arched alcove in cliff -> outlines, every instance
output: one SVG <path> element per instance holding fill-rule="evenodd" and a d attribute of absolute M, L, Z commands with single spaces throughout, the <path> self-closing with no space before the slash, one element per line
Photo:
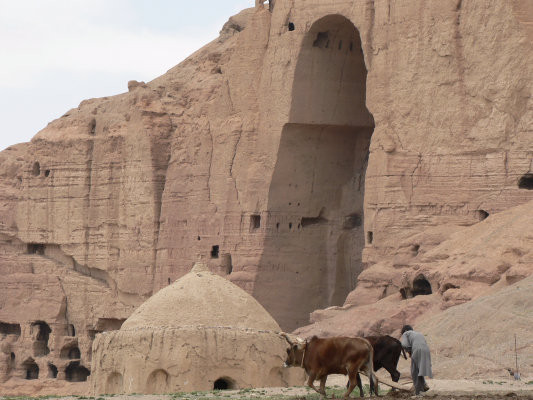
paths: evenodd
<path fill-rule="evenodd" d="M 149 374 L 146 384 L 146 394 L 159 393 L 166 393 L 169 385 L 169 375 L 164 369 L 158 369 Z"/>
<path fill-rule="evenodd" d="M 291 329 L 306 323 L 310 311 L 333 305 L 342 305 L 347 295 L 354 287 L 358 273 L 362 270 L 361 255 L 365 242 L 363 227 L 363 207 L 365 175 L 374 120 L 366 107 L 366 70 L 359 32 L 351 21 L 340 15 L 331 15 L 320 19 L 313 24 L 303 40 L 295 71 L 289 120 L 283 128 L 269 193 L 269 205 L 271 233 L 266 239 L 254 296 L 262 302 L 284 329 Z M 270 294 L 274 289 L 279 295 L 274 298 Z"/>
<path fill-rule="evenodd" d="M 49 337 L 51 332 L 51 328 L 46 322 L 42 321 L 37 321 L 31 324 L 31 329 L 32 337 L 34 338 L 33 345 L 33 352 L 35 357 L 40 357 L 49 354 L 50 350 L 48 346 Z"/>
<path fill-rule="evenodd" d="M 105 388 L 105 393 L 113 394 L 117 394 L 122 392 L 123 388 L 123 375 L 117 372 L 112 372 L 107 378 Z"/>

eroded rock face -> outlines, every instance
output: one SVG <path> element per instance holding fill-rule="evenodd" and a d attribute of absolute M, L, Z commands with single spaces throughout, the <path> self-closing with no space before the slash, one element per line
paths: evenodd
<path fill-rule="evenodd" d="M 530 201 L 533 195 L 531 151 L 533 52 L 524 2 L 488 0 L 470 2 L 446 1 L 372 2 L 296 0 L 248 9 L 225 24 L 220 37 L 162 76 L 149 83 L 131 81 L 124 95 L 85 101 L 37 134 L 31 143 L 6 150 L 0 154 L 0 286 L 0 323 L 21 325 L 20 339 L 1 336 L 15 350 L 15 367 L 0 366 L 4 378 L 23 379 L 24 348 L 32 347 L 31 325 L 41 320 L 50 327 L 50 352 L 42 360 L 59 361 L 63 342 L 73 342 L 67 327 L 74 326 L 83 367 L 88 368 L 92 338 L 96 331 L 114 329 L 153 293 L 188 272 L 199 256 L 215 271 L 253 294 L 285 330 L 308 324 L 311 311 L 346 304 L 370 307 L 381 298 L 389 298 L 391 309 L 401 302 L 400 289 L 407 299 L 431 286 L 432 295 L 413 297 L 418 313 L 442 309 L 474 298 L 467 287 L 477 293 L 505 277 L 504 285 L 532 273 L 530 260 L 514 269 L 514 254 L 509 253 L 511 268 L 491 261 L 470 275 L 450 264 L 422 260 L 433 251 L 448 253 L 454 249 L 437 249 L 450 235 L 487 217 Z M 369 317 L 368 327 L 384 319 L 381 315 Z M 421 271 L 423 278 L 415 281 L 425 264 L 439 267 Z M 67 371 L 56 364 L 59 380 Z M 463 255 L 467 264 L 480 256 Z M 439 293 L 436 281 L 448 288 Z M 396 272 L 405 272 L 404 282 Z"/>

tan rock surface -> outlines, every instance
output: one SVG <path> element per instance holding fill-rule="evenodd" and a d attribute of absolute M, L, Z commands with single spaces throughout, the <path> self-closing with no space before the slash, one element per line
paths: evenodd
<path fill-rule="evenodd" d="M 508 368 L 516 370 L 516 362 L 524 380 L 533 375 L 533 338 L 531 334 L 533 323 L 533 275 L 515 284 L 467 303 L 449 309 L 442 313 L 424 318 L 418 325 L 418 329 L 424 332 L 433 351 L 432 359 L 440 379 L 460 379 L 466 376 L 481 379 L 489 376 L 503 378 L 509 378 Z M 516 354 L 515 352 L 515 334 L 517 341 Z"/>
<path fill-rule="evenodd" d="M 7 377 L 25 377 L 26 348 L 32 347 L 31 324 L 43 320 L 50 328 L 49 354 L 36 361 L 42 371 L 59 360 L 63 342 L 74 329 L 81 354 L 80 365 L 89 368 L 91 342 L 96 332 L 117 328 L 146 298 L 185 274 L 201 255 L 211 269 L 252 294 L 285 330 L 307 325 L 311 311 L 347 304 L 365 305 L 372 312 L 361 319 L 363 329 L 397 322 L 473 299 L 500 277 L 499 288 L 532 273 L 529 253 L 516 254 L 506 238 L 507 250 L 483 234 L 483 219 L 533 200 L 532 130 L 533 122 L 533 56 L 528 2 L 489 0 L 410 0 L 405 2 L 334 0 L 278 0 L 273 7 L 257 6 L 229 19 L 218 38 L 151 83 L 129 81 L 127 94 L 85 101 L 39 132 L 30 143 L 8 149 L 0 154 L 0 286 L 0 321 L 8 327 L 20 324 L 21 334 L 14 349 L 16 364 Z M 405 300 L 410 311 L 394 313 L 402 301 L 396 297 L 373 303 L 402 289 L 409 298 L 417 269 L 423 268 L 430 285 L 450 283 L 445 293 Z M 493 242 L 494 252 L 477 253 L 473 234 Z M 451 235 L 472 224 L 479 226 L 455 241 Z M 64 379 L 67 364 L 60 364 L 57 378 Z M 443 259 L 458 246 L 454 262 Z M 319 311 L 312 318 L 327 318 L 327 313 Z M 509 229 L 508 238 L 522 234 Z"/>

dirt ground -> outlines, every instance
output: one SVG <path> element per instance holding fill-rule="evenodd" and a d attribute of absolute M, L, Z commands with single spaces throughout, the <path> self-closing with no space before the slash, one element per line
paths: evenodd
<path fill-rule="evenodd" d="M 265 388 L 183 393 L 174 393 L 158 395 L 115 395 L 75 396 L 63 397 L 45 396 L 35 399 L 81 400 L 85 399 L 106 400 L 211 400 L 222 399 L 257 400 L 322 400 L 321 396 L 308 387 L 302 386 L 287 388 Z M 435 400 L 527 399 L 533 399 L 533 381 L 495 380 L 476 381 L 472 380 L 446 380 L 428 379 L 427 382 L 431 389 L 420 397 Z M 345 390 L 346 377 L 341 375 L 335 375 L 328 378 L 326 390 L 328 399 L 337 398 L 342 398 Z M 399 400 L 416 398 L 412 392 L 387 392 L 385 385 L 380 385 L 380 392 L 382 400 Z M 1 400 L 18 400 L 29 399 L 28 397 L 0 396 Z M 357 387 L 350 397 L 359 398 Z M 409 386 L 409 382 L 405 381 L 405 387 Z"/>

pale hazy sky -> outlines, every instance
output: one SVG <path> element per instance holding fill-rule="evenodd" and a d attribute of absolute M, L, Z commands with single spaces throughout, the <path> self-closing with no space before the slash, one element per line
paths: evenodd
<path fill-rule="evenodd" d="M 0 121 L 0 150 L 16 143 L 27 141 L 52 120 L 59 117 L 85 99 L 113 95 L 127 91 L 128 80 L 149 81 L 164 73 L 203 45 L 216 38 L 225 21 L 244 8 L 253 7 L 255 0 L 44 0 L 0 0 Z"/>

